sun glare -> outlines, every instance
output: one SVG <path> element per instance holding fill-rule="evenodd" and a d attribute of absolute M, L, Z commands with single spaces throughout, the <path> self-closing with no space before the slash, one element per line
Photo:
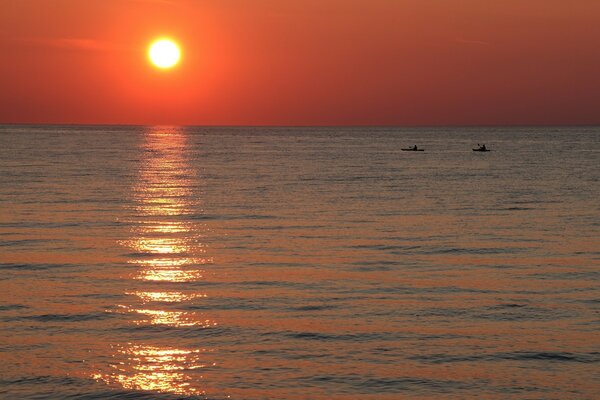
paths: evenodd
<path fill-rule="evenodd" d="M 179 46 L 173 41 L 169 39 L 160 39 L 151 44 L 148 51 L 148 56 L 153 65 L 159 68 L 164 69 L 171 68 L 178 64 L 181 56 Z"/>

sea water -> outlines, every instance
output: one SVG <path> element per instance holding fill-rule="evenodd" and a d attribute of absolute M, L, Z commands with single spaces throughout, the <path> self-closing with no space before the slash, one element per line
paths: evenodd
<path fill-rule="evenodd" d="M 600 127 L 543 128 L 244 128 L 77 126 L 17 126 L 0 126 L 0 397 L 8 399 L 320 399 L 481 398 L 588 399 L 599 398 L 600 329 L 600 216 L 599 203 Z M 425 152 L 399 151 L 415 144 Z M 492 152 L 472 152 L 481 143 Z"/>

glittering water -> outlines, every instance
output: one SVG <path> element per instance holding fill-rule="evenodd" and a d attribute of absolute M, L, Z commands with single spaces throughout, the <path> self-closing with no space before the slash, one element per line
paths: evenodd
<path fill-rule="evenodd" d="M 373 129 L 191 128 L 0 126 L 0 397 L 14 399 L 172 398 L 293 399 L 506 398 L 596 398 L 600 392 L 598 365 L 600 361 L 599 202 L 600 128 Z M 474 154 L 470 148 L 482 142 L 494 151 Z M 398 151 L 414 143 L 427 150 L 421 153 Z"/>

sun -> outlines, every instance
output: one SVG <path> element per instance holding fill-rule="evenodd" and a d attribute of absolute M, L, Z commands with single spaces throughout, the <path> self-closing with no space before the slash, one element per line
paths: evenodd
<path fill-rule="evenodd" d="M 170 39 L 163 38 L 155 41 L 150 46 L 148 52 L 148 56 L 151 62 L 157 67 L 163 69 L 172 68 L 180 62 L 181 54 L 178 44 Z"/>

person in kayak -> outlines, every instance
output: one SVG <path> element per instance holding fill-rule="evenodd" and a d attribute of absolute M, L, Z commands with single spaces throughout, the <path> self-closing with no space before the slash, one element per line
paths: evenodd
<path fill-rule="evenodd" d="M 417 148 L 417 145 L 414 145 L 412 149 L 413 150 L 415 150 L 416 152 Z"/>

